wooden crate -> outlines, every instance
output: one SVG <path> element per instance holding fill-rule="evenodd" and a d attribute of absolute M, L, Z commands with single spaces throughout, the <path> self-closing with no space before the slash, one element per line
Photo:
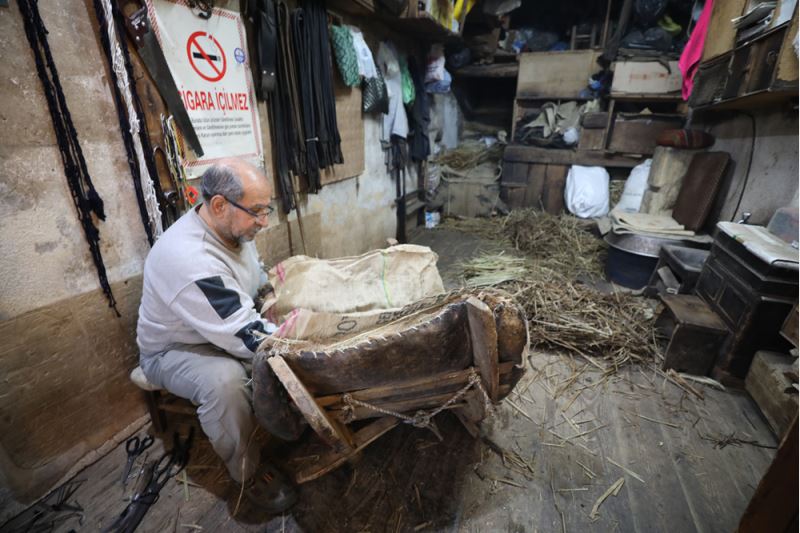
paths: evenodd
<path fill-rule="evenodd" d="M 792 388 L 792 382 L 797 383 L 797 367 L 792 357 L 779 353 L 767 351 L 757 351 L 745 381 L 745 387 L 758 405 L 778 439 L 786 432 L 798 410 L 798 392 Z"/>
<path fill-rule="evenodd" d="M 503 167 L 503 174 L 501 180 L 501 197 L 511 209 L 526 207 L 538 208 L 553 214 L 561 214 L 564 210 L 564 189 L 569 166 L 565 165 L 505 161 Z"/>
<path fill-rule="evenodd" d="M 663 131 L 682 127 L 685 117 L 679 115 L 635 114 L 628 114 L 618 113 L 614 120 L 612 131 L 608 133 L 607 150 L 613 153 L 628 153 L 649 155 L 654 152 L 656 145 L 656 140 Z"/>
<path fill-rule="evenodd" d="M 614 75 L 611 90 L 612 94 L 665 94 L 680 91 L 682 79 L 677 60 L 668 62 L 669 69 L 657 61 L 618 61 L 613 64 Z"/>
<path fill-rule="evenodd" d="M 577 51 L 535 52 L 521 54 L 516 99 L 577 99 L 579 94 L 588 84 L 589 77 L 600 69 L 596 62 L 600 52 L 593 50 L 581 50 Z"/>

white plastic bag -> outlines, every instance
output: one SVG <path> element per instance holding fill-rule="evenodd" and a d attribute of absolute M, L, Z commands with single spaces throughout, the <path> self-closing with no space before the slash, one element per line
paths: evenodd
<path fill-rule="evenodd" d="M 604 167 L 590 167 L 574 165 L 570 168 L 567 178 L 565 190 L 565 200 L 568 210 L 575 215 L 582 218 L 595 218 L 605 216 L 609 209 L 609 175 Z"/>
<path fill-rule="evenodd" d="M 613 210 L 618 211 L 633 213 L 639 212 L 644 193 L 646 192 L 648 185 L 648 180 L 652 163 L 652 159 L 648 159 L 632 169 L 625 183 L 622 195 L 619 201 L 616 205 Z"/>

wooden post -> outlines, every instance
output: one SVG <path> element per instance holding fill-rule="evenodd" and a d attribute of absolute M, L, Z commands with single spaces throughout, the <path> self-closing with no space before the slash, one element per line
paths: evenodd
<path fill-rule="evenodd" d="M 492 402 L 497 402 L 499 390 L 499 364 L 497 344 L 497 335 L 494 316 L 490 308 L 484 302 L 473 296 L 467 299 L 468 316 L 470 333 L 472 344 L 474 365 L 479 369 L 483 384 Z"/>
<path fill-rule="evenodd" d="M 314 398 L 302 383 L 283 358 L 279 356 L 269 357 L 268 362 L 278 378 L 284 386 L 297 407 L 317 434 L 328 444 L 333 447 L 335 451 L 345 453 L 352 453 L 353 449 L 351 432 L 334 420 L 317 404 Z"/>
<path fill-rule="evenodd" d="M 166 432 L 168 425 L 165 412 L 160 408 L 161 396 L 160 391 L 156 390 L 154 391 L 144 391 L 145 399 L 150 415 L 153 428 L 155 432 L 160 434 Z"/>
<path fill-rule="evenodd" d="M 782 532 L 797 531 L 798 516 L 798 418 L 796 414 L 794 420 L 784 437 L 773 461 L 757 488 L 739 523 L 738 533 Z"/>

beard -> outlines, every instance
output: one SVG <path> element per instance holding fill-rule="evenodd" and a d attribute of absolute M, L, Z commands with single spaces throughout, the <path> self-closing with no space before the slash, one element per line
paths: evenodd
<path fill-rule="evenodd" d="M 253 241 L 258 233 L 264 228 L 258 227 L 248 230 L 243 232 L 242 234 L 235 236 L 235 240 L 240 244 L 242 244 Z"/>

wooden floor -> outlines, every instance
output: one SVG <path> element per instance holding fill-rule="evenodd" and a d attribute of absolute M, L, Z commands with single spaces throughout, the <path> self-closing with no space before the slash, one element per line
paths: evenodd
<path fill-rule="evenodd" d="M 666 380 L 652 368 L 629 367 L 607 377 L 597 361 L 536 352 L 528 358 L 528 372 L 512 394 L 483 426 L 484 439 L 473 440 L 450 413 L 442 413 L 436 420 L 445 439 L 440 443 L 430 431 L 406 426 L 397 427 L 365 450 L 360 460 L 299 488 L 299 503 L 284 516 L 270 516 L 242 501 L 237 511 L 238 492 L 205 438 L 197 438 L 185 482 L 170 480 L 138 531 L 279 531 L 302 532 L 492 531 L 533 532 L 632 531 L 639 532 L 732 531 L 774 454 L 775 441 L 752 400 L 746 395 L 694 384 L 702 399 Z M 74 478 L 80 484 L 70 500 L 85 509 L 81 524 L 76 516 L 57 525 L 55 531 L 96 531 L 107 525 L 124 509 L 126 496 L 119 479 L 126 454 L 122 445 Z M 323 446 L 308 434 L 296 444 L 268 442 L 264 453 L 289 470 L 313 460 Z M 457 255 L 447 247 L 463 245 L 445 234 L 438 243 L 440 255 Z M 0 529 L 11 532 L 33 514 L 33 508 Z M 158 457 L 164 449 L 160 438 L 150 452 L 150 458 Z M 614 486 L 617 490 L 601 499 Z"/>

